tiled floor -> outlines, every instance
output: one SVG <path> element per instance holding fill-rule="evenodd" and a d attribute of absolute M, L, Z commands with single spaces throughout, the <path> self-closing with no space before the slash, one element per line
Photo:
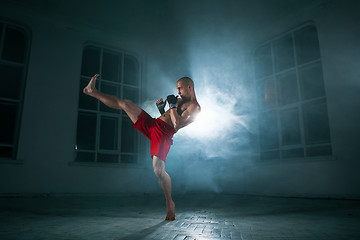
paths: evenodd
<path fill-rule="evenodd" d="M 59 239 L 68 240 L 125 240 L 148 239 L 182 240 L 249 239 L 263 240 L 274 239 L 280 240 L 311 239 L 337 240 L 344 239 L 360 239 L 360 201 L 300 199 L 255 197 L 230 195 L 190 195 L 174 196 L 177 213 L 175 221 L 163 221 L 165 214 L 164 200 L 162 196 L 110 197 L 61 197 L 39 198 L 0 198 L 0 240 L 29 239 L 33 240 L 48 239 L 55 240 Z"/>

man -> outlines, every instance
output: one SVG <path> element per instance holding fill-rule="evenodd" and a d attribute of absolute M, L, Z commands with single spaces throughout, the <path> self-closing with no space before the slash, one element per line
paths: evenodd
<path fill-rule="evenodd" d="M 153 160 L 153 166 L 154 172 L 164 193 L 166 200 L 166 209 L 167 211 L 166 220 L 175 220 L 175 204 L 172 199 L 171 194 L 171 181 L 170 177 L 165 170 L 165 163 L 166 157 L 172 144 L 172 137 L 178 130 L 193 122 L 200 111 L 200 106 L 196 99 L 193 81 L 187 77 L 182 78 L 177 81 L 176 86 L 178 93 L 181 98 L 177 99 L 174 95 L 169 95 L 166 100 L 159 99 L 155 102 L 159 110 L 162 115 L 156 119 L 150 117 L 145 111 L 135 104 L 128 100 L 105 94 L 99 91 L 95 87 L 95 82 L 99 74 L 95 74 L 91 79 L 89 83 L 83 90 L 84 93 L 99 100 L 109 107 L 124 110 L 133 123 L 133 127 L 137 129 L 150 139 L 151 143 L 151 149 L 150 153 Z M 164 108 L 167 101 L 169 104 L 169 108 L 165 113 Z"/>

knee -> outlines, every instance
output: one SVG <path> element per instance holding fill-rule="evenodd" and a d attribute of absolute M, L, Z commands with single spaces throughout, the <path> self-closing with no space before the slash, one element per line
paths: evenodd
<path fill-rule="evenodd" d="M 129 109 L 130 109 L 133 104 L 131 100 L 124 99 L 119 102 L 120 108 L 124 110 Z"/>
<path fill-rule="evenodd" d="M 158 179 L 162 179 L 163 175 L 163 170 L 159 168 L 154 168 L 154 172 L 156 176 Z"/>

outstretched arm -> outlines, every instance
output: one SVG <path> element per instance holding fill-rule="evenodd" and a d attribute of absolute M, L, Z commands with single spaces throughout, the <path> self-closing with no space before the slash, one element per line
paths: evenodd
<path fill-rule="evenodd" d="M 170 117 L 174 127 L 176 131 L 188 125 L 193 122 L 200 111 L 200 107 L 198 105 L 194 104 L 192 104 L 183 112 L 181 116 L 177 113 L 177 109 L 176 108 L 170 109 Z"/>

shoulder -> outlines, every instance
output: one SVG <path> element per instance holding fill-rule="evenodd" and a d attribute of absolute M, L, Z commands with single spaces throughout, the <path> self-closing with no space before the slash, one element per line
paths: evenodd
<path fill-rule="evenodd" d="M 192 104 L 194 105 L 194 109 L 195 108 L 199 111 L 201 111 L 201 107 L 199 103 L 195 100 L 195 101 L 192 102 Z"/>
<path fill-rule="evenodd" d="M 197 101 L 196 103 L 196 107 L 199 112 L 201 111 L 201 107 L 199 103 Z"/>
<path fill-rule="evenodd" d="M 190 108 L 192 112 L 196 112 L 197 113 L 201 111 L 201 108 L 198 102 L 191 102 L 188 107 L 189 110 Z"/>

